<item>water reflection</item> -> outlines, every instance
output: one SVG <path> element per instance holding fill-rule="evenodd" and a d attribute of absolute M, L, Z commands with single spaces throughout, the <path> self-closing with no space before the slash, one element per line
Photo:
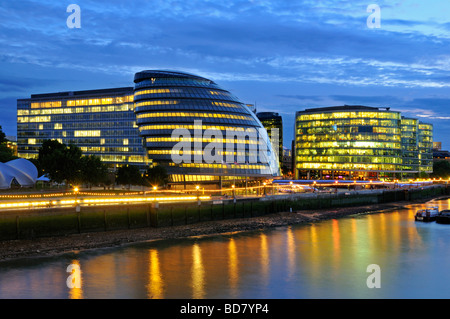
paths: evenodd
<path fill-rule="evenodd" d="M 263 288 L 267 288 L 269 276 L 269 267 L 270 265 L 269 252 L 267 235 L 261 232 L 260 237 L 260 248 L 259 252 L 260 258 L 261 273 L 261 277 Z"/>
<path fill-rule="evenodd" d="M 270 230 L 147 243 L 117 249 L 99 250 L 46 259 L 0 263 L 0 298 L 185 298 L 420 298 L 450 298 L 450 275 L 444 269 L 449 264 L 450 226 L 433 223 L 414 223 L 415 210 L 428 206 L 423 204 L 383 214 L 371 214 Z M 378 264 L 382 272 L 382 289 L 369 289 L 366 284 L 367 276 L 367 265 Z M 69 264 L 79 265 L 81 271 L 77 274 L 66 272 Z M 71 274 L 79 277 L 71 277 L 71 283 L 80 282 L 80 288 L 68 288 L 66 281 Z M 448 208 L 449 200 L 438 202 L 440 210 Z M 422 276 L 423 269 L 429 269 L 428 276 Z"/>
<path fill-rule="evenodd" d="M 163 283 L 162 275 L 160 269 L 159 254 L 156 249 L 150 249 L 148 253 L 149 253 L 149 261 L 148 284 L 147 286 L 148 290 L 148 295 L 147 295 L 149 299 L 160 299 L 164 298 Z"/>
<path fill-rule="evenodd" d="M 228 246 L 228 264 L 229 262 L 228 273 L 230 290 L 230 294 L 231 298 L 237 298 L 238 294 L 238 283 L 239 277 L 238 254 L 236 246 L 235 239 L 234 238 L 230 238 Z"/>
<path fill-rule="evenodd" d="M 291 280 L 294 275 L 296 266 L 296 251 L 295 236 L 292 227 L 288 227 L 286 233 L 286 246 L 287 258 L 288 280 Z"/>
<path fill-rule="evenodd" d="M 192 295 L 194 299 L 200 299 L 204 298 L 205 294 L 205 271 L 203 265 L 201 249 L 198 243 L 195 243 L 192 247 L 192 266 L 191 270 L 192 274 L 191 276 L 192 280 Z"/>

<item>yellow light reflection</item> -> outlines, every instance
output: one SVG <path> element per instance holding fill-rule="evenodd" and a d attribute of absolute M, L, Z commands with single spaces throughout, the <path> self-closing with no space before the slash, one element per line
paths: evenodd
<path fill-rule="evenodd" d="M 235 240 L 231 238 L 228 245 L 228 250 L 229 256 L 228 260 L 229 266 L 229 283 L 231 291 L 232 298 L 237 298 L 237 296 L 238 290 L 237 292 L 239 274 L 238 265 L 238 255 Z"/>
<path fill-rule="evenodd" d="M 339 221 L 335 219 L 333 219 L 332 222 L 332 227 L 333 249 L 335 260 L 335 261 L 339 261 L 339 260 L 341 253 L 340 238 Z"/>
<path fill-rule="evenodd" d="M 287 244 L 288 264 L 288 277 L 292 277 L 295 271 L 295 239 L 294 234 L 291 227 L 289 227 L 287 231 Z"/>
<path fill-rule="evenodd" d="M 148 290 L 148 299 L 160 299 L 164 298 L 164 283 L 161 272 L 160 268 L 160 264 L 158 251 L 154 249 L 150 249 L 149 254 L 149 282 L 147 286 Z"/>
<path fill-rule="evenodd" d="M 267 235 L 263 234 L 261 234 L 260 238 L 261 244 L 260 242 L 261 248 L 261 259 L 262 273 L 262 277 L 266 285 L 268 283 L 269 269 L 270 260 L 269 259 L 269 252 L 267 239 Z"/>
<path fill-rule="evenodd" d="M 193 299 L 203 299 L 205 295 L 205 272 L 201 254 L 201 248 L 197 243 L 192 246 L 192 258 L 193 262 L 191 271 L 192 279 Z"/>

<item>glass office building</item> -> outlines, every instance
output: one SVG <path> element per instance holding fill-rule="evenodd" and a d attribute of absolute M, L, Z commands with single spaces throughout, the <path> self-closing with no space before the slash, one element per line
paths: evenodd
<path fill-rule="evenodd" d="M 44 140 L 53 139 L 65 144 L 73 144 L 81 148 L 84 155 L 95 155 L 100 157 L 102 161 L 108 164 L 113 168 L 123 164 L 137 165 L 143 168 L 149 164 L 137 126 L 134 111 L 134 87 L 129 87 L 120 88 L 31 95 L 30 99 L 19 99 L 17 103 L 17 129 L 18 155 L 23 158 L 34 158 L 38 156 L 38 151 Z"/>
<path fill-rule="evenodd" d="M 277 150 L 278 156 L 279 166 L 281 167 L 283 160 L 283 123 L 282 118 L 279 113 L 271 112 L 260 112 L 256 115 L 268 133 L 270 139 L 272 143 L 272 147 Z"/>
<path fill-rule="evenodd" d="M 421 171 L 430 171 L 430 163 L 429 156 L 432 146 L 432 126 L 418 121 L 414 119 L 402 118 L 400 112 L 392 111 L 388 108 L 377 108 L 362 106 L 341 106 L 335 107 L 308 109 L 296 113 L 295 142 L 295 178 L 306 179 L 401 179 L 407 174 L 416 174 Z"/>
<path fill-rule="evenodd" d="M 402 117 L 401 122 L 402 144 L 402 157 L 403 163 L 402 167 L 403 173 L 403 177 L 408 178 L 416 177 L 415 176 L 420 171 L 421 161 L 419 157 L 419 123 L 418 119 Z"/>
<path fill-rule="evenodd" d="M 209 79 L 181 72 L 150 70 L 140 72 L 135 75 L 135 88 L 134 97 L 136 118 L 140 133 L 144 140 L 148 157 L 153 162 L 166 167 L 173 182 L 221 181 L 225 179 L 235 179 L 251 177 L 272 178 L 279 175 L 278 163 L 265 130 L 253 111 L 231 94 Z M 174 161 L 174 155 L 183 157 L 183 161 Z M 214 152 L 210 152 L 211 143 L 214 147 Z M 184 148 L 179 148 L 180 142 Z"/>
<path fill-rule="evenodd" d="M 428 123 L 419 122 L 418 126 L 419 126 L 418 146 L 419 150 L 420 166 L 419 168 L 420 172 L 431 173 L 433 170 L 433 125 Z"/>

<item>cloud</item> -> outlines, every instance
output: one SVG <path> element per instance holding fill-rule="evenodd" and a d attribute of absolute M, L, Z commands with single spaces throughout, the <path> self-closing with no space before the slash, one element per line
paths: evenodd
<path fill-rule="evenodd" d="M 80 2 L 82 29 L 68 29 L 66 23 L 68 2 L 45 0 L 24 0 L 20 1 L 5 1 L 0 9 L 0 63 L 7 66 L 3 74 L 12 73 L 12 78 L 0 77 L 0 98 L 35 93 L 35 90 L 69 90 L 79 88 L 98 88 L 110 85 L 132 86 L 133 73 L 145 69 L 172 69 L 198 74 L 219 82 L 225 82 L 236 89 L 236 95 L 247 100 L 257 100 L 261 106 L 270 110 L 275 108 L 284 114 L 292 114 L 303 104 L 315 106 L 334 104 L 392 105 L 401 109 L 432 109 L 435 114 L 415 112 L 431 116 L 446 118 L 450 83 L 450 42 L 449 37 L 450 23 L 445 13 L 449 7 L 448 1 L 423 2 L 419 1 L 385 0 L 377 1 L 382 10 L 382 29 L 371 30 L 366 27 L 368 1 L 264 0 L 238 0 L 230 1 L 210 0 L 188 1 L 171 0 L 133 1 L 125 2 L 121 0 Z"/>

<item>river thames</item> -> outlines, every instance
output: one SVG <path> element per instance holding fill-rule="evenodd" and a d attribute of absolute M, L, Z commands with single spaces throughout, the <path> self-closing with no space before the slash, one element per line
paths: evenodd
<path fill-rule="evenodd" d="M 414 222 L 414 215 L 417 209 L 429 206 L 438 206 L 440 210 L 449 208 L 450 200 L 441 200 L 384 213 L 357 215 L 307 224 L 256 231 L 181 239 L 149 242 L 120 247 L 77 252 L 51 257 L 20 259 L 0 263 L 0 298 L 48 298 L 55 299 L 78 298 L 140 298 L 189 298 L 302 299 L 355 299 L 364 298 L 373 299 L 450 298 L 450 226 L 432 223 Z M 369 288 L 367 282 L 372 273 L 367 268 L 371 265 L 377 265 L 379 269 L 377 280 L 381 287 Z M 67 271 L 70 265 L 80 270 L 73 275 Z"/>

